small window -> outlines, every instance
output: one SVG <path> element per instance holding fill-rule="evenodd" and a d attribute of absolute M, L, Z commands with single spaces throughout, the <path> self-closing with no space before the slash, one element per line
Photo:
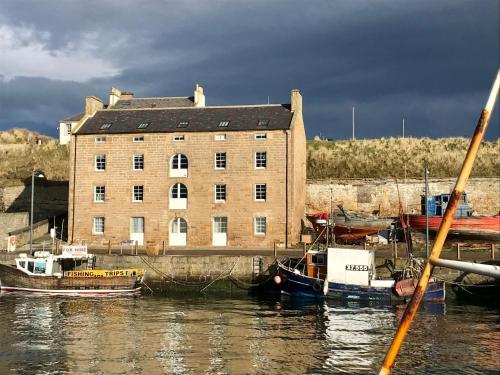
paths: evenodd
<path fill-rule="evenodd" d="M 267 119 L 259 119 L 257 125 L 259 127 L 267 127 L 269 124 L 269 120 Z"/>
<path fill-rule="evenodd" d="M 105 170 L 106 166 L 106 155 L 96 155 L 95 158 L 95 167 L 96 171 L 101 171 Z"/>
<path fill-rule="evenodd" d="M 217 134 L 214 136 L 214 140 L 217 141 L 225 141 L 226 139 L 226 134 Z"/>
<path fill-rule="evenodd" d="M 255 187 L 255 200 L 258 201 L 265 201 L 267 197 L 266 190 L 266 184 L 256 184 Z"/>
<path fill-rule="evenodd" d="M 112 123 L 103 123 L 100 127 L 101 130 L 105 130 L 110 128 L 112 125 Z"/>
<path fill-rule="evenodd" d="M 215 169 L 225 169 L 226 167 L 226 153 L 224 152 L 220 152 L 215 154 Z"/>
<path fill-rule="evenodd" d="M 267 134 L 265 133 L 258 133 L 260 134 L 255 134 L 255 139 L 267 139 Z"/>
<path fill-rule="evenodd" d="M 187 128 L 189 124 L 189 121 L 180 121 L 177 126 L 179 128 Z"/>
<path fill-rule="evenodd" d="M 258 169 L 265 169 L 267 165 L 267 153 L 265 152 L 256 152 L 255 155 L 255 168 Z"/>
<path fill-rule="evenodd" d="M 185 140 L 185 136 L 183 135 L 176 135 L 174 136 L 173 137 L 173 141 L 183 141 Z"/>
<path fill-rule="evenodd" d="M 266 217 L 256 217 L 255 220 L 255 228 L 254 226 L 255 234 L 258 235 L 265 235 L 266 233 L 267 225 L 266 221 Z"/>
<path fill-rule="evenodd" d="M 142 185 L 136 185 L 134 186 L 133 187 L 133 202 L 141 202 L 143 201 L 144 189 Z"/>
<path fill-rule="evenodd" d="M 106 137 L 96 137 L 95 139 L 95 143 L 105 143 L 106 141 Z"/>
<path fill-rule="evenodd" d="M 105 186 L 95 186 L 94 189 L 94 201 L 97 202 L 104 202 L 105 200 Z"/>
<path fill-rule="evenodd" d="M 105 218 L 103 217 L 96 217 L 94 218 L 93 233 L 96 234 L 103 234 L 104 232 L 105 222 Z"/>
<path fill-rule="evenodd" d="M 144 136 L 136 136 L 133 138 L 133 142 L 144 142 Z"/>
<path fill-rule="evenodd" d="M 226 185 L 224 184 L 219 184 L 215 185 L 215 201 L 218 202 L 224 202 L 226 199 Z"/>
<path fill-rule="evenodd" d="M 230 121 L 220 121 L 218 127 L 228 127 L 228 126 L 230 123 Z"/>
<path fill-rule="evenodd" d="M 133 158 L 133 170 L 143 170 L 144 168 L 144 155 L 142 154 L 138 155 L 134 155 Z"/>
<path fill-rule="evenodd" d="M 145 129 L 151 124 L 148 122 L 142 122 L 144 123 L 140 123 L 137 127 L 139 129 Z"/>

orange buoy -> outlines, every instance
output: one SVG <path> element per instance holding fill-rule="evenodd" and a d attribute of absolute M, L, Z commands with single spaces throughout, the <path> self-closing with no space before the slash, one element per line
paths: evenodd
<path fill-rule="evenodd" d="M 278 275 L 277 274 L 274 278 L 274 282 L 278 285 L 282 282 L 282 280 L 280 276 Z"/>

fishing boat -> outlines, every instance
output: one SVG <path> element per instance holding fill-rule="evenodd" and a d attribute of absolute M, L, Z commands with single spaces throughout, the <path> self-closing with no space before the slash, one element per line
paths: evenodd
<path fill-rule="evenodd" d="M 0 292 L 16 292 L 83 295 L 119 295 L 140 293 L 142 281 L 145 271 L 141 269 L 117 269 L 113 270 L 95 269 L 95 256 L 87 252 L 86 247 L 70 246 L 63 248 L 62 255 L 54 255 L 47 251 L 36 251 L 32 257 L 22 253 L 16 258 L 14 265 L 0 264 Z"/>
<path fill-rule="evenodd" d="M 375 254 L 373 250 L 345 248 L 328 248 L 327 251 L 309 250 L 301 260 L 295 260 L 290 258 L 278 263 L 278 272 L 274 279 L 280 288 L 282 294 L 296 297 L 359 300 L 400 301 L 410 298 L 414 291 L 419 280 L 415 277 L 406 277 L 404 272 L 394 273 L 392 278 L 384 279 L 376 277 Z M 442 302 L 445 298 L 445 282 L 434 280 L 430 284 L 424 296 L 424 301 Z"/>
<path fill-rule="evenodd" d="M 448 234 L 474 238 L 493 239 L 500 240 L 500 215 L 490 216 L 473 216 L 473 211 L 469 204 L 467 194 L 463 194 Z M 438 230 L 447 207 L 451 198 L 451 194 L 438 194 L 440 195 L 431 196 L 427 198 L 428 203 L 427 205 L 429 213 L 429 231 L 434 232 Z M 421 215 L 407 215 L 409 225 L 413 229 L 420 231 L 425 231 L 426 227 L 426 211 L 425 196 L 421 196 Z"/>

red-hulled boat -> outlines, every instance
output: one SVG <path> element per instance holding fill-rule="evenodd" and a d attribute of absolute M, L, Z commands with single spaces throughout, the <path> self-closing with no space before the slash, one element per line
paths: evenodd
<path fill-rule="evenodd" d="M 374 227 L 345 225 L 341 224 L 335 224 L 330 227 L 337 240 L 339 240 L 348 243 L 356 243 L 364 240 L 366 236 L 377 234 L 379 229 Z M 320 212 L 315 214 L 306 214 L 306 216 L 313 226 L 316 235 L 326 241 L 326 232 L 328 220 L 328 212 Z"/>
<path fill-rule="evenodd" d="M 450 228 L 449 233 L 455 235 L 500 240 L 500 215 L 490 216 L 472 216 L 472 210 L 469 206 L 468 201 L 467 194 L 464 193 Z M 434 233 L 438 230 L 448 203 L 450 199 L 450 194 L 441 194 L 428 198 L 429 220 L 429 230 Z M 425 231 L 426 227 L 425 204 L 425 197 L 422 197 L 421 204 L 421 215 L 408 215 L 410 228 L 417 230 Z"/>

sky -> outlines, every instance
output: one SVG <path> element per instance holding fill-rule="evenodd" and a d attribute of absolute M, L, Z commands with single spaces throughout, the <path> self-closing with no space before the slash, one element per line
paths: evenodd
<path fill-rule="evenodd" d="M 47 1 L 1 0 L 0 5 L 0 131 L 19 126 L 56 137 L 58 120 L 84 110 L 85 95 L 98 96 L 107 103 L 111 86 L 134 92 L 136 97 L 191 96 L 197 82 L 204 87 L 207 105 L 261 104 L 290 102 L 290 90 L 298 88 L 303 96 L 303 113 L 308 139 L 317 136 L 334 139 L 352 138 L 352 108 L 355 107 L 355 138 L 401 137 L 405 117 L 405 136 L 426 137 L 471 136 L 488 95 L 499 64 L 499 0 L 429 0 L 409 1 L 367 0 L 286 0 L 204 0 L 152 1 L 125 0 Z M 493 116 L 487 138 L 496 139 L 500 134 L 498 107 Z"/>

